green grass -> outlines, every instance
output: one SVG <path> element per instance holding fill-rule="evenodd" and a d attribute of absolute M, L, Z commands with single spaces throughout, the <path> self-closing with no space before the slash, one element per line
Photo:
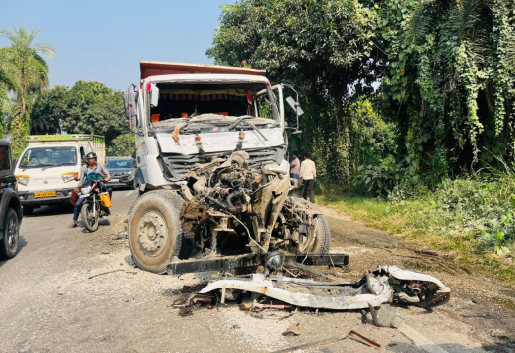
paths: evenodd
<path fill-rule="evenodd" d="M 497 255 L 495 244 L 489 240 L 485 241 L 485 233 L 488 229 L 491 213 L 499 212 L 494 206 L 490 207 L 491 200 L 486 202 L 488 206 L 482 207 L 479 211 L 470 209 L 481 206 L 479 201 L 474 201 L 472 196 L 468 195 L 469 189 L 479 189 L 483 187 L 477 183 L 466 185 L 466 192 L 461 191 L 464 185 L 452 185 L 451 190 L 439 191 L 410 198 L 401 202 L 391 202 L 381 199 L 353 195 L 349 193 L 327 192 L 317 196 L 317 200 L 320 204 L 334 208 L 339 211 L 345 213 L 353 219 L 374 228 L 382 230 L 402 238 L 413 247 L 441 250 L 452 254 L 455 261 L 478 267 L 489 272 L 503 277 L 511 281 L 515 281 L 515 266 L 507 261 L 508 257 Z M 464 201 L 455 195 L 462 194 L 473 200 Z M 512 242 L 508 239 L 503 244 L 513 249 Z M 478 192 L 480 198 L 485 196 Z M 449 194 L 453 196 L 448 198 Z"/>

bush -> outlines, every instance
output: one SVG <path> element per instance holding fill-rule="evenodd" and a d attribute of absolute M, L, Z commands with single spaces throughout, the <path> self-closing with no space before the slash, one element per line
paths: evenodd
<path fill-rule="evenodd" d="M 356 188 L 359 188 L 358 192 L 365 193 L 374 196 L 385 196 L 390 192 L 406 173 L 406 169 L 403 164 L 395 163 L 390 159 L 381 159 L 379 165 L 368 165 L 366 166 L 362 165 L 357 168 L 357 174 L 352 185 Z"/>
<path fill-rule="evenodd" d="M 499 174 L 495 176 L 488 174 L 482 175 L 475 175 L 454 180 L 447 179 L 431 193 L 426 188 L 415 191 L 406 197 L 405 189 L 397 187 L 389 194 L 388 199 L 391 204 L 391 212 L 402 212 L 407 220 L 411 227 L 424 230 L 444 236 L 454 237 L 461 241 L 474 243 L 473 247 L 482 250 L 495 250 L 498 255 L 509 255 L 515 239 L 515 182 L 513 177 L 508 174 Z"/>

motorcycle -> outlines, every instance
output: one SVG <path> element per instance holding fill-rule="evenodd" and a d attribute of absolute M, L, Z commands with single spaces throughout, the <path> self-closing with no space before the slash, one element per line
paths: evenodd
<path fill-rule="evenodd" d="M 86 174 L 86 179 L 82 184 L 80 197 L 84 199 L 81 210 L 81 218 L 86 229 L 91 232 L 98 230 L 99 223 L 99 219 L 104 217 L 109 214 L 107 210 L 111 205 L 111 203 L 104 180 L 103 176 L 95 172 Z"/>

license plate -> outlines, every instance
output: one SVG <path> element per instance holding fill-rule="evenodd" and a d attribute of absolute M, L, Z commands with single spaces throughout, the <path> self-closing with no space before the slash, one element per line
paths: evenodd
<path fill-rule="evenodd" d="M 36 198 L 50 197 L 54 197 L 56 196 L 56 192 L 54 191 L 50 192 L 45 192 L 35 193 L 34 196 Z"/>
<path fill-rule="evenodd" d="M 119 179 L 111 179 L 110 181 L 114 183 L 119 182 Z"/>

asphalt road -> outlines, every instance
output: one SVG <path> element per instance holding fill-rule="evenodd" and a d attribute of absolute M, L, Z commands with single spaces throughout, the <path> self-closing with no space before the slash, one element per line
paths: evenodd
<path fill-rule="evenodd" d="M 235 303 L 211 309 L 203 307 L 186 315 L 171 305 L 199 288 L 200 279 L 192 275 L 175 278 L 150 274 L 133 267 L 124 233 L 126 214 L 136 198 L 136 192 L 121 190 L 114 192 L 111 224 L 102 225 L 96 233 L 89 233 L 81 228 L 67 230 L 72 216 L 72 207 L 46 207 L 25 218 L 21 228 L 21 248 L 18 256 L 9 261 L 0 262 L 0 352 L 264 352 L 344 333 L 353 329 L 396 352 L 424 352 L 397 330 L 362 324 L 360 312 L 327 312 L 301 311 L 291 314 L 281 311 L 268 311 L 251 315 L 240 310 Z M 466 290 L 456 288 L 458 293 L 448 305 L 429 312 L 416 307 L 398 308 L 406 323 L 448 352 L 512 351 L 514 315 L 508 304 L 478 303 L 479 294 L 472 298 Z M 396 264 L 408 269 L 420 268 L 425 262 L 415 263 L 410 253 L 397 238 L 365 227 L 341 215 L 331 214 L 329 220 L 333 234 L 333 247 L 351 254 L 351 272 L 345 275 L 355 279 L 360 278 L 366 269 L 373 270 L 377 264 Z M 371 352 L 371 348 L 351 339 L 325 346 L 323 352 Z M 462 287 L 464 275 L 442 270 L 438 267 L 426 269 L 452 287 Z M 507 300 L 515 293 L 494 278 L 481 277 L 485 297 L 493 289 L 504 292 Z M 299 336 L 283 336 L 289 325 L 299 323 L 305 332 Z M 466 313 L 484 314 L 484 317 L 468 318 Z"/>

